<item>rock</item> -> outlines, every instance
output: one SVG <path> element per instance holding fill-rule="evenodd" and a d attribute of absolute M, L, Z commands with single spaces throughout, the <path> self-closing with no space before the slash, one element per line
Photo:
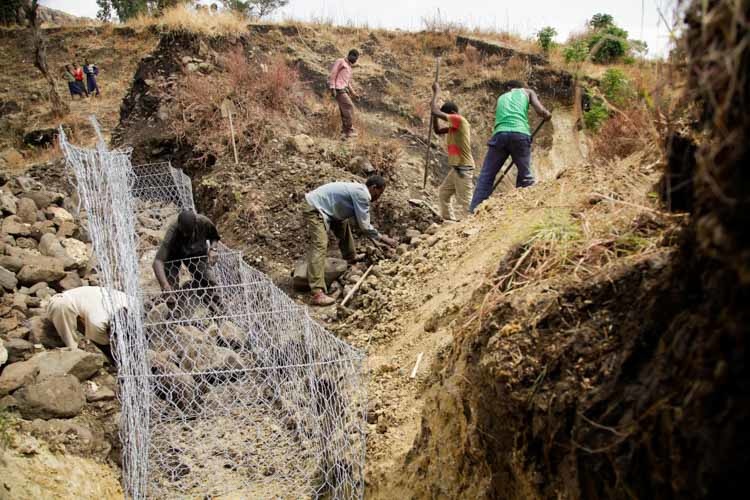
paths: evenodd
<path fill-rule="evenodd" d="M 15 398 L 10 395 L 6 395 L 0 399 L 0 410 L 12 410 L 17 409 L 18 404 Z"/>
<path fill-rule="evenodd" d="M 292 136 L 287 139 L 287 146 L 292 150 L 302 154 L 307 154 L 313 152 L 316 144 L 314 139 L 309 136 L 305 134 L 297 134 L 299 135 Z"/>
<path fill-rule="evenodd" d="M 73 262 L 73 267 L 80 269 L 84 268 L 88 265 L 90 258 L 90 254 L 89 249 L 85 243 L 73 238 L 64 238 L 61 242 L 66 254 Z"/>
<path fill-rule="evenodd" d="M 55 348 L 65 346 L 62 340 L 49 319 L 37 316 L 30 319 L 28 324 L 29 326 L 29 341 L 35 344 L 40 344 L 47 348 Z"/>
<path fill-rule="evenodd" d="M 49 220 L 40 221 L 33 224 L 31 230 L 31 236 L 38 241 L 40 241 L 43 235 L 48 233 L 55 234 L 56 231 L 54 222 Z"/>
<path fill-rule="evenodd" d="M 101 386 L 91 381 L 87 381 L 84 385 L 84 391 L 87 402 L 93 402 L 115 400 L 115 392 L 110 388 L 105 386 Z"/>
<path fill-rule="evenodd" d="M 172 357 L 168 351 L 157 352 L 149 349 L 148 356 L 151 374 L 161 377 L 160 383 L 157 388 L 157 395 L 169 404 L 174 406 L 181 411 L 188 411 L 197 407 L 202 400 L 202 393 L 198 388 L 194 379 L 191 375 L 181 374 L 182 370 L 172 361 Z"/>
<path fill-rule="evenodd" d="M 224 321 L 218 330 L 216 336 L 217 343 L 222 346 L 235 350 L 242 350 L 245 344 L 246 338 L 247 337 L 243 331 L 234 323 L 230 321 Z"/>
<path fill-rule="evenodd" d="M 37 147 L 44 147 L 51 146 L 54 142 L 58 134 L 58 129 L 51 127 L 52 128 L 47 128 L 32 130 L 25 133 L 23 137 L 23 143 L 28 146 Z"/>
<path fill-rule="evenodd" d="M 6 234 L 13 236 L 30 236 L 31 232 L 31 225 L 25 223 L 16 215 L 12 215 L 4 218 L 2 225 L 1 231 Z"/>
<path fill-rule="evenodd" d="M 20 218 L 22 222 L 29 224 L 34 224 L 37 220 L 37 207 L 35 202 L 31 199 L 27 197 L 23 197 L 18 200 L 17 209 L 16 215 Z"/>
<path fill-rule="evenodd" d="M 65 277 L 64 264 L 62 260 L 52 257 L 41 256 L 28 259 L 17 275 L 18 281 L 25 285 L 31 285 L 43 281 L 48 283 L 57 281 Z"/>
<path fill-rule="evenodd" d="M 69 221 L 62 221 L 59 226 L 59 228 L 56 233 L 59 238 L 68 238 L 72 237 L 77 233 L 78 227 L 75 222 Z M 32 232 L 33 234 L 33 227 Z"/>
<path fill-rule="evenodd" d="M 12 148 L 8 148 L 0 151 L 0 165 L 4 164 L 9 168 L 21 168 L 24 164 L 24 158 L 19 152 Z"/>
<path fill-rule="evenodd" d="M 14 394 L 18 404 L 18 409 L 22 416 L 27 419 L 40 418 L 46 419 L 53 418 L 67 418 L 77 416 L 84 407 L 86 401 L 84 393 L 80 383 L 77 378 L 72 375 L 63 375 L 44 378 L 23 387 Z"/>
<path fill-rule="evenodd" d="M 24 339 L 14 338 L 4 342 L 7 351 L 8 361 L 12 363 L 24 361 L 34 353 L 34 345 Z"/>
<path fill-rule="evenodd" d="M 405 231 L 405 237 L 409 242 L 414 239 L 420 237 L 422 233 L 414 228 L 410 228 Z"/>
<path fill-rule="evenodd" d="M 17 273 L 23 266 L 23 262 L 21 258 L 18 257 L 2 255 L 0 258 L 0 266 L 13 273 Z"/>
<path fill-rule="evenodd" d="M 82 280 L 77 272 L 68 272 L 65 277 L 59 282 L 59 286 L 63 291 L 68 290 L 76 288 L 83 286 Z"/>
<path fill-rule="evenodd" d="M 12 303 L 12 307 L 13 309 L 25 314 L 28 308 L 27 303 L 28 297 L 24 294 L 17 293 L 13 296 Z"/>
<path fill-rule="evenodd" d="M 350 162 L 349 166 L 349 170 L 354 173 L 367 177 L 375 173 L 376 171 L 370 160 L 362 156 L 358 156 L 353 158 Z"/>
<path fill-rule="evenodd" d="M 397 248 L 397 255 L 403 255 L 408 252 L 409 248 L 410 247 L 406 244 L 401 243 Z"/>
<path fill-rule="evenodd" d="M 32 238 L 26 237 L 17 237 L 16 240 L 16 244 L 19 248 L 30 249 L 36 249 L 37 245 L 37 241 Z"/>
<path fill-rule="evenodd" d="M 106 360 L 103 355 L 90 353 L 82 350 L 58 349 L 57 350 L 45 351 L 37 354 L 28 361 L 30 363 L 36 363 L 39 368 L 39 378 L 67 375 L 73 375 L 80 381 L 87 380 L 97 373 L 103 366 Z"/>
<path fill-rule="evenodd" d="M 223 381 L 236 375 L 230 372 L 237 370 L 242 370 L 244 366 L 237 353 L 229 349 L 209 344 L 193 344 L 182 349 L 180 367 L 185 371 L 200 373 L 200 378 L 210 383 L 219 381 Z"/>
<path fill-rule="evenodd" d="M 46 286 L 43 286 L 36 290 L 35 294 L 38 298 L 43 300 L 48 298 L 51 297 L 57 293 L 45 283 L 42 284 Z"/>
<path fill-rule="evenodd" d="M 0 318 L 0 334 L 6 334 L 11 331 L 16 329 L 19 325 L 19 319 L 15 315 L 7 317 Z"/>
<path fill-rule="evenodd" d="M 27 361 L 10 364 L 6 366 L 0 375 L 0 396 L 6 395 L 27 384 L 31 383 L 36 377 L 39 371 L 39 366 Z"/>
<path fill-rule="evenodd" d="M 188 62 L 186 66 L 186 70 L 189 72 L 196 72 L 198 69 L 198 64 L 192 62 Z"/>
<path fill-rule="evenodd" d="M 436 234 L 440 227 L 440 225 L 434 223 L 430 225 L 425 232 L 430 235 L 432 235 Z"/>
<path fill-rule="evenodd" d="M 15 273 L 12 272 L 4 267 L 0 266 L 0 289 L 10 290 L 8 291 L 14 290 L 18 283 Z"/>
<path fill-rule="evenodd" d="M 3 190 L 0 190 L 0 215 L 13 215 L 17 213 L 17 198 L 11 193 L 7 192 Z"/>
<path fill-rule="evenodd" d="M 42 255 L 58 258 L 64 258 L 66 255 L 65 251 L 56 235 L 52 233 L 48 233 L 41 236 L 39 243 L 39 250 Z"/>
<path fill-rule="evenodd" d="M 0 338 L 0 367 L 2 367 L 8 360 L 9 359 L 10 355 L 6 347 L 5 348 L 5 343 Z"/>
<path fill-rule="evenodd" d="M 47 210 L 52 205 L 58 205 L 62 203 L 64 199 L 64 195 L 60 193 L 43 190 L 39 190 L 35 191 L 29 191 L 24 194 L 24 196 L 33 200 L 39 210 Z"/>
<path fill-rule="evenodd" d="M 8 332 L 6 336 L 9 340 L 12 339 L 16 338 L 25 339 L 28 337 L 29 331 L 26 327 L 20 327 L 15 329 Z"/>
<path fill-rule="evenodd" d="M 55 206 L 49 206 L 44 212 L 48 219 L 54 222 L 59 225 L 63 222 L 74 222 L 74 217 L 67 210 L 61 207 Z"/>
<path fill-rule="evenodd" d="M 204 74 L 208 74 L 212 72 L 213 68 L 212 64 L 208 62 L 202 62 L 198 64 L 198 69 L 200 72 Z"/>
<path fill-rule="evenodd" d="M 41 183 L 27 176 L 18 176 L 12 179 L 12 185 L 13 191 L 16 195 L 21 192 L 27 193 L 33 190 L 40 190 L 44 188 Z"/>
<path fill-rule="evenodd" d="M 202 40 L 199 41 L 198 50 L 198 57 L 206 59 L 209 55 L 209 50 L 207 44 Z"/>
<path fill-rule="evenodd" d="M 348 264 L 345 260 L 336 258 L 326 258 L 325 269 L 325 281 L 328 286 L 345 272 Z M 293 286 L 299 290 L 304 290 L 309 289 L 309 286 L 307 278 L 307 264 L 305 260 L 300 260 L 295 264 L 295 268 L 293 274 Z"/>

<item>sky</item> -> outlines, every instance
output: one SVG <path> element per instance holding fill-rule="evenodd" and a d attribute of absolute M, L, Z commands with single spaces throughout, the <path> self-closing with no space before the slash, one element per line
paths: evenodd
<path fill-rule="evenodd" d="M 439 11 L 441 18 L 471 27 L 493 28 L 499 30 L 514 32 L 524 36 L 532 36 L 543 26 L 554 26 L 558 32 L 557 41 L 564 41 L 571 32 L 580 31 L 589 17 L 598 12 L 611 14 L 617 23 L 629 32 L 631 38 L 642 39 L 648 42 L 650 56 L 665 56 L 669 46 L 669 31 L 659 17 L 659 8 L 670 22 L 675 0 L 503 0 L 434 0 L 426 1 L 404 0 L 290 0 L 289 4 L 278 13 L 276 17 L 303 20 L 317 19 L 330 20 L 337 24 L 366 25 L 373 28 L 398 28 L 408 30 L 420 30 L 423 26 L 423 19 L 435 17 Z M 97 9 L 96 0 L 39 0 L 43 4 L 78 16 L 95 17 Z M 207 0 L 200 0 L 204 3 L 211 3 Z"/>

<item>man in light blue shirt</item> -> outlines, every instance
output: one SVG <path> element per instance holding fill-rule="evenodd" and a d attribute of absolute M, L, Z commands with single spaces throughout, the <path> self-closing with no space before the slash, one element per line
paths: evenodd
<path fill-rule="evenodd" d="M 324 276 L 326 255 L 328 244 L 328 230 L 330 229 L 339 240 L 339 246 L 343 257 L 350 262 L 357 260 L 355 245 L 348 219 L 355 219 L 361 230 L 371 239 L 395 247 L 398 242 L 378 232 L 370 223 L 370 204 L 378 200 L 385 189 L 385 179 L 377 174 L 368 178 L 365 184 L 344 182 L 335 182 L 326 184 L 306 194 L 307 206 L 302 211 L 308 231 L 309 239 L 307 251 L 307 272 L 308 282 L 312 292 L 311 304 L 323 306 L 330 305 L 336 301 L 328 295 Z"/>

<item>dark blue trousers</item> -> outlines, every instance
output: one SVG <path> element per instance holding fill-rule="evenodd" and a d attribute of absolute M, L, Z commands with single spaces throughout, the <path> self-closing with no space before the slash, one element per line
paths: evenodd
<path fill-rule="evenodd" d="M 469 210 L 473 212 L 475 208 L 490 196 L 496 176 L 509 156 L 515 163 L 517 170 L 516 187 L 527 187 L 533 185 L 535 181 L 530 167 L 531 161 L 531 139 L 529 135 L 515 132 L 498 132 L 492 136 L 488 143 L 488 149 L 473 195 Z"/>

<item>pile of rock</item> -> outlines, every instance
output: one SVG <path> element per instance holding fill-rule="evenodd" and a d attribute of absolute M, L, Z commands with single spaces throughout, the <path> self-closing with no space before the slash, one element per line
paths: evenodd
<path fill-rule="evenodd" d="M 114 399 L 114 380 L 103 368 L 106 358 L 98 352 L 63 350 L 61 340 L 46 317 L 46 304 L 55 293 L 96 282 L 96 276 L 91 273 L 91 247 L 85 230 L 76 221 L 66 206 L 66 197 L 61 193 L 47 190 L 40 183 L 29 177 L 20 176 L 6 181 L 0 188 L 0 286 L 3 295 L 0 301 L 0 410 L 17 410 L 21 417 L 31 419 L 69 418 L 80 414 L 87 402 L 100 402 Z M 97 377 L 97 381 L 85 382 Z"/>

